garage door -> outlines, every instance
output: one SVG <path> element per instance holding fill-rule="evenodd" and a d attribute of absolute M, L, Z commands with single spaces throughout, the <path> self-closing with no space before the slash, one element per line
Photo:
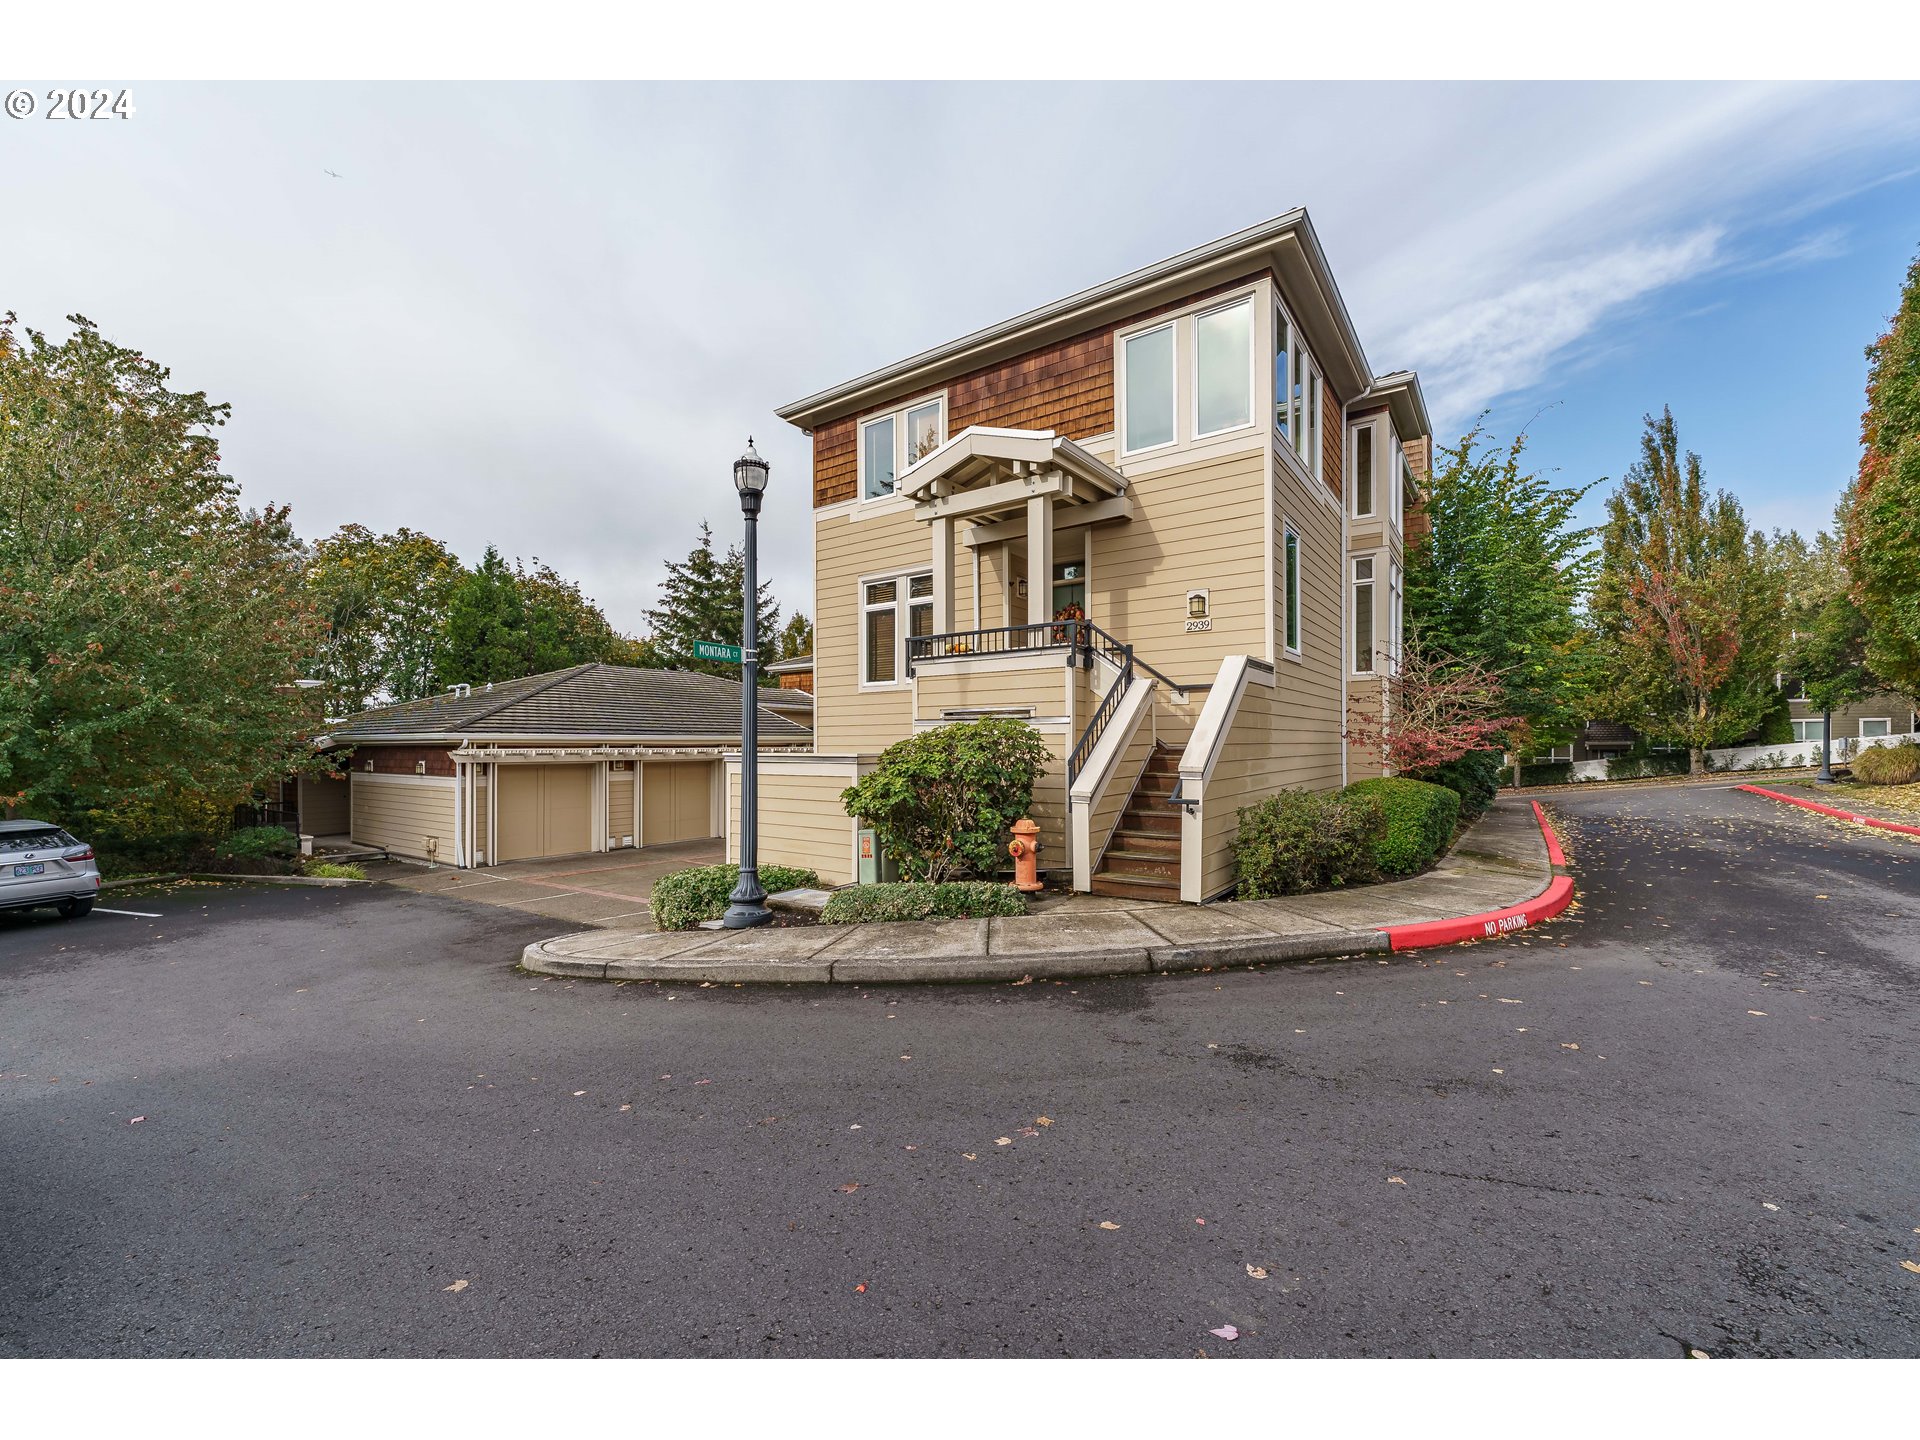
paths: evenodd
<path fill-rule="evenodd" d="M 647 763 L 643 770 L 643 844 L 651 845 L 711 837 L 716 833 L 712 817 L 712 790 L 714 766 L 711 762 L 675 763 Z"/>
<path fill-rule="evenodd" d="M 504 861 L 588 852 L 592 848 L 591 827 L 593 767 L 586 765 L 522 765 L 499 765 L 498 823 L 499 829 L 498 861 Z"/>

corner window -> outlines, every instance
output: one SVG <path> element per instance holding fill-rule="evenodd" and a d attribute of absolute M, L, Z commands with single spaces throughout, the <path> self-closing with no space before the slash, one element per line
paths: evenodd
<path fill-rule="evenodd" d="M 1195 386 L 1195 433 L 1198 438 L 1249 425 L 1253 417 L 1253 375 L 1252 298 L 1194 316 Z"/>
<path fill-rule="evenodd" d="M 859 457 L 859 495 L 864 499 L 876 499 L 892 494 L 899 474 L 944 442 L 944 398 L 937 396 L 900 411 L 866 420 L 860 427 Z"/>
<path fill-rule="evenodd" d="M 1288 319 L 1283 309 L 1275 313 L 1275 431 L 1293 452 L 1309 476 L 1317 480 L 1322 476 L 1320 375 L 1298 329 Z"/>
<path fill-rule="evenodd" d="M 1375 513 L 1375 473 L 1374 468 L 1375 446 L 1375 426 L 1365 425 L 1356 429 L 1354 444 L 1354 475 L 1352 491 L 1352 513 L 1355 518 L 1372 518 Z"/>
<path fill-rule="evenodd" d="M 1352 605 L 1354 642 L 1352 668 L 1355 673 L 1371 675 L 1374 669 L 1374 560 L 1370 556 L 1353 560 L 1353 600 Z"/>
<path fill-rule="evenodd" d="M 1174 348 L 1174 325 L 1170 323 L 1126 338 L 1123 348 L 1124 366 L 1124 451 L 1131 453 L 1173 443 L 1175 437 Z"/>
<path fill-rule="evenodd" d="M 1288 652 L 1298 655 L 1301 651 L 1299 534 L 1289 525 L 1285 528 L 1283 549 L 1284 559 L 1285 647 Z"/>
<path fill-rule="evenodd" d="M 933 633 L 933 581 L 930 573 L 865 581 L 862 587 L 862 639 L 861 680 L 864 685 L 890 685 L 898 682 L 904 672 L 905 639 Z"/>

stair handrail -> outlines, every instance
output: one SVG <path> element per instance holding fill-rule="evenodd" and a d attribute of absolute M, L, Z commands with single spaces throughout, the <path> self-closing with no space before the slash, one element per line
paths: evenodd
<path fill-rule="evenodd" d="M 1131 646 L 1111 642 L 1118 646 L 1122 658 L 1117 662 L 1120 671 L 1095 709 L 1069 756 L 1067 763 L 1067 786 L 1071 791 L 1082 767 L 1092 752 L 1132 683 L 1136 663 Z M 1079 621 L 1089 629 L 1095 628 Z"/>

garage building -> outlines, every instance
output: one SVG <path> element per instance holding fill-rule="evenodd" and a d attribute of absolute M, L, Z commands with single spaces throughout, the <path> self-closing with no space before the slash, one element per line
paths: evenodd
<path fill-rule="evenodd" d="M 466 867 L 717 837 L 724 829 L 721 756 L 739 750 L 741 693 L 737 682 L 703 674 L 622 667 L 595 663 L 484 686 L 457 686 L 442 695 L 366 712 L 332 726 L 315 744 L 345 753 L 346 820 L 351 841 L 400 856 Z M 758 721 L 762 750 L 807 749 L 811 732 L 763 706 Z"/>

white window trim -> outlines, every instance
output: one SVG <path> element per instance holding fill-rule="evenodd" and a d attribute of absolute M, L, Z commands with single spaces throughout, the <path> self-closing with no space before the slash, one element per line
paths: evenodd
<path fill-rule="evenodd" d="M 1381 424 L 1376 417 L 1356 423 L 1352 428 L 1352 441 L 1348 460 L 1349 472 L 1348 501 L 1349 515 L 1356 520 L 1370 520 L 1380 518 L 1378 504 L 1380 488 L 1377 477 Z M 1363 511 L 1358 507 L 1360 438 L 1363 432 L 1371 436 L 1372 450 L 1372 503 L 1368 509 Z"/>
<path fill-rule="evenodd" d="M 1290 659 L 1299 660 L 1304 658 L 1305 627 L 1300 614 L 1299 596 L 1304 587 L 1304 551 L 1301 541 L 1301 533 L 1283 514 L 1280 552 L 1283 610 L 1280 642 L 1284 655 Z M 1287 566 L 1288 539 L 1292 541 L 1294 564 L 1290 577 Z M 1288 630 L 1294 631 L 1295 643 L 1288 643 Z"/>
<path fill-rule="evenodd" d="M 1870 723 L 1879 723 L 1887 727 L 1885 731 L 1881 732 L 1882 737 L 1889 737 L 1894 733 L 1892 716 L 1862 716 L 1859 720 L 1858 736 L 1862 739 L 1881 737 L 1869 736 L 1864 727 Z"/>
<path fill-rule="evenodd" d="M 1378 617 L 1374 602 L 1380 582 L 1378 571 L 1379 553 L 1369 554 L 1351 556 L 1347 597 L 1351 612 L 1348 625 L 1347 648 L 1347 662 L 1351 676 L 1358 679 L 1373 680 L 1380 678 L 1380 645 L 1377 624 L 1371 639 L 1369 660 L 1370 668 L 1363 670 L 1357 667 L 1358 649 L 1358 624 L 1359 608 L 1356 591 L 1362 583 L 1370 589 L 1369 599 L 1370 619 Z M 1372 568 L 1364 580 L 1358 572 L 1360 563 L 1368 563 Z"/>
<path fill-rule="evenodd" d="M 906 651 L 911 606 L 916 603 L 931 604 L 927 597 L 916 601 L 910 596 L 911 580 L 932 574 L 930 569 L 915 568 L 903 571 L 881 572 L 860 577 L 857 583 L 857 666 L 858 688 L 864 691 L 895 691 L 910 686 L 911 680 L 906 671 Z M 888 608 L 884 602 L 869 604 L 866 597 L 867 586 L 893 581 L 897 587 L 892 608 L 895 612 L 895 679 L 888 681 L 870 681 L 866 678 L 868 656 L 866 619 L 868 614 Z"/>
<path fill-rule="evenodd" d="M 1192 337 L 1190 363 L 1190 386 L 1192 398 L 1192 437 L 1197 441 L 1254 429 L 1257 425 L 1259 394 L 1258 330 L 1253 302 L 1255 292 L 1249 291 L 1222 303 L 1211 304 L 1193 311 L 1188 323 L 1189 333 Z M 1248 335 L 1247 420 L 1210 431 L 1199 430 L 1200 379 L 1199 372 L 1200 350 L 1196 327 L 1203 318 L 1245 306 Z"/>
<path fill-rule="evenodd" d="M 1812 716 L 1814 717 L 1794 718 L 1790 722 L 1797 732 L 1794 743 L 1816 743 L 1825 736 L 1815 737 L 1808 733 L 1809 727 L 1824 726 L 1824 717 Z"/>
<path fill-rule="evenodd" d="M 1159 318 L 1129 330 L 1117 332 L 1115 338 L 1117 356 L 1115 456 L 1127 458 L 1175 448 L 1180 444 L 1178 379 L 1179 375 L 1179 315 Z M 1168 441 L 1135 449 L 1127 449 L 1127 345 L 1133 340 L 1161 329 L 1168 330 L 1173 353 L 1169 373 L 1169 409 L 1172 419 L 1172 436 Z"/>
<path fill-rule="evenodd" d="M 1388 563 L 1388 675 L 1399 675 L 1404 637 L 1404 569 L 1389 556 Z"/>
<path fill-rule="evenodd" d="M 872 426 L 890 420 L 894 422 L 894 486 L 909 467 L 906 460 L 908 440 L 905 418 L 910 412 L 936 402 L 939 406 L 939 438 L 936 444 L 943 444 L 948 438 L 949 420 L 946 389 L 942 389 L 905 401 L 883 412 L 877 412 L 861 419 L 856 429 L 856 502 L 863 505 L 898 499 L 898 490 L 893 488 L 873 495 L 867 495 L 865 431 Z"/>

